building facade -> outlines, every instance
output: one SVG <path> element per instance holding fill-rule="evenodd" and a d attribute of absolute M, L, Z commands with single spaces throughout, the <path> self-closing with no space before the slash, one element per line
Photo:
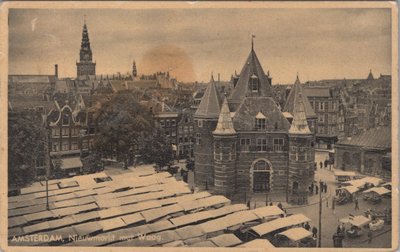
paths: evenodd
<path fill-rule="evenodd" d="M 307 99 L 303 99 L 302 89 L 298 89 L 293 95 L 293 118 L 290 122 L 284 115 L 274 97 L 270 82 L 270 76 L 265 74 L 255 52 L 253 47 L 239 75 L 233 92 L 221 102 L 213 80 L 209 84 L 194 116 L 196 140 L 195 145 L 195 184 L 200 187 L 211 186 L 216 193 L 223 194 L 229 197 L 239 192 L 255 193 L 259 192 L 286 193 L 288 201 L 298 204 L 307 203 L 308 187 L 313 180 L 314 158 L 314 135 L 308 126 L 305 110 Z"/>

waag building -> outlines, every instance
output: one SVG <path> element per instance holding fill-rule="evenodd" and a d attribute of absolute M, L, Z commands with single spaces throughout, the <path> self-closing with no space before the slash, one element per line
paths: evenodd
<path fill-rule="evenodd" d="M 195 124 L 195 144 L 194 148 L 195 166 L 195 184 L 200 188 L 210 188 L 216 193 L 231 197 L 238 193 L 256 193 L 260 192 L 285 194 L 288 201 L 295 204 L 306 204 L 308 197 L 308 188 L 314 179 L 314 143 L 315 137 L 314 130 L 309 128 L 313 123 L 308 113 L 309 103 L 303 93 L 300 81 L 296 81 L 290 95 L 290 110 L 283 112 L 274 98 L 269 75 L 266 75 L 252 46 L 251 50 L 229 97 L 219 94 L 212 78 L 194 116 Z"/>

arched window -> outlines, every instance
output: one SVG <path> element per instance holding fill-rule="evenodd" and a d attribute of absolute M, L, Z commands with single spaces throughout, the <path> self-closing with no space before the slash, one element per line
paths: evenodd
<path fill-rule="evenodd" d="M 270 169 L 269 164 L 264 160 L 261 160 L 257 161 L 254 165 L 254 166 L 253 170 L 256 171 L 269 171 Z"/>

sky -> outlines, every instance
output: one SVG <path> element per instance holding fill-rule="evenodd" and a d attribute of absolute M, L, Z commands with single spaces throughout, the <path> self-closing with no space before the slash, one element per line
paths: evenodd
<path fill-rule="evenodd" d="M 391 16 L 390 9 L 287 9 L 202 9 L 193 9 L 147 9 L 143 10 L 105 9 L 11 9 L 9 15 L 9 74 L 54 74 L 54 64 L 58 64 L 60 77 L 75 77 L 83 24 L 85 15 L 97 74 L 127 73 L 131 71 L 133 59 L 135 60 L 139 74 L 147 74 L 159 71 L 168 71 L 180 81 L 209 81 L 212 72 L 215 78 L 219 72 L 222 80 L 229 80 L 232 73 L 240 72 L 251 49 L 251 38 L 254 34 L 254 48 L 265 72 L 269 71 L 274 83 L 293 83 L 298 72 L 301 81 L 328 79 L 359 78 L 366 78 L 371 68 L 374 75 L 391 73 Z"/>

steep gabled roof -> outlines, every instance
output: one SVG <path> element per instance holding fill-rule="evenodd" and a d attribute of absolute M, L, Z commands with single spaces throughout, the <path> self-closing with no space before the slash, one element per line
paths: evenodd
<path fill-rule="evenodd" d="M 230 100 L 237 102 L 243 100 L 244 97 L 249 96 L 257 96 L 272 97 L 272 90 L 268 79 L 264 72 L 264 71 L 253 48 L 252 48 L 250 53 L 241 71 L 240 76 L 235 88 L 230 96 Z M 250 89 L 249 81 L 252 76 L 259 79 L 259 85 L 258 92 L 253 92 Z"/>
<path fill-rule="evenodd" d="M 210 82 L 204 94 L 197 110 L 195 114 L 195 117 L 203 118 L 216 119 L 219 117 L 220 113 L 220 99 L 218 94 L 217 91 L 213 77 L 212 77 Z"/>
<path fill-rule="evenodd" d="M 291 126 L 289 130 L 289 133 L 294 134 L 311 134 L 311 132 L 308 126 L 306 115 L 306 112 L 304 102 L 304 96 L 302 92 L 300 91 L 295 93 L 294 99 L 294 103 L 293 112 L 292 111 L 293 118 Z"/>
<path fill-rule="evenodd" d="M 304 106 L 305 110 L 306 118 L 315 118 L 317 117 L 307 97 L 304 92 L 300 82 L 298 75 L 293 86 L 292 87 L 285 104 L 283 111 L 291 113 L 293 116 L 293 113 L 295 105 L 295 97 L 300 93 L 302 93 L 302 102 Z"/>
<path fill-rule="evenodd" d="M 246 97 L 234 113 L 233 120 L 234 127 L 236 131 L 254 131 L 256 118 L 259 113 L 262 113 L 266 119 L 266 131 L 283 131 L 287 132 L 290 128 L 290 124 L 284 116 L 281 111 L 272 97 Z"/>
<path fill-rule="evenodd" d="M 228 103 L 226 98 L 225 96 L 223 104 L 221 108 L 221 113 L 220 113 L 218 121 L 217 126 L 213 134 L 224 135 L 232 135 L 236 133 L 235 129 L 234 129 L 230 111 L 228 105 Z"/>

